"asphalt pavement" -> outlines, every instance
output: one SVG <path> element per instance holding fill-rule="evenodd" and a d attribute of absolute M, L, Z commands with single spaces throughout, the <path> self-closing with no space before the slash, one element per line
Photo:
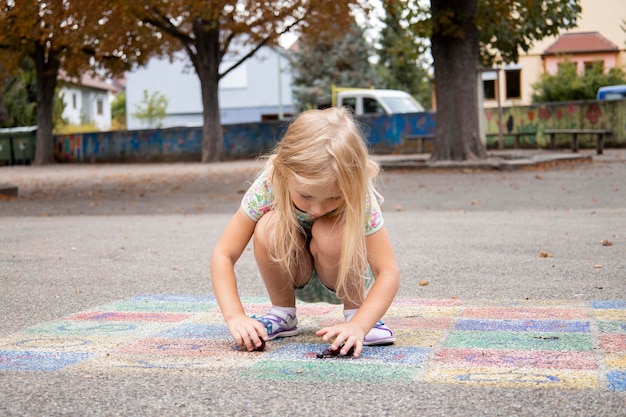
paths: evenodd
<path fill-rule="evenodd" d="M 396 345 L 369 350 L 362 359 L 315 359 L 310 356 L 319 343 L 312 334 L 320 324 L 335 319 L 338 311 L 317 305 L 301 308 L 302 335 L 268 344 L 268 351 L 251 354 L 234 351 L 213 299 L 208 264 L 212 247 L 237 206 L 244 190 L 262 165 L 257 161 L 237 161 L 211 165 L 195 163 L 26 166 L 0 167 L 0 183 L 17 187 L 18 194 L 0 197 L 0 416 L 322 416 L 626 416 L 626 150 L 606 149 L 602 156 L 585 150 L 574 158 L 570 152 L 498 154 L 500 163 L 426 166 L 423 156 L 381 156 L 383 168 L 378 187 L 385 198 L 384 215 L 401 271 L 401 286 L 396 302 L 385 319 L 398 333 Z M 249 248 L 238 262 L 239 293 L 252 313 L 268 304 L 265 291 Z"/>

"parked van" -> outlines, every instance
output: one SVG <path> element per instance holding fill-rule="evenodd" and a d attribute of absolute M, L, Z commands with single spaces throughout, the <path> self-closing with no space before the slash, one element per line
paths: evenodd
<path fill-rule="evenodd" d="M 615 85 L 611 86 L 606 86 L 598 88 L 597 97 L 598 100 L 621 100 L 626 98 L 626 85 Z"/>
<path fill-rule="evenodd" d="M 411 95 L 406 92 L 397 90 L 377 89 L 338 89 L 335 99 L 335 106 L 339 107 L 346 106 L 351 107 L 354 111 L 356 115 L 390 115 L 394 114 L 423 112 L 424 108 Z"/>

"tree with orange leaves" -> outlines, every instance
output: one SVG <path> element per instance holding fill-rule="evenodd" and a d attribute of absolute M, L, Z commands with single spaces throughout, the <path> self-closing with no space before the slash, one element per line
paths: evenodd
<path fill-rule="evenodd" d="M 121 24 L 119 8 L 115 0 L 92 1 L 80 0 L 24 0 L 17 2 L 13 0 L 0 0 L 0 60 L 5 73 L 16 71 L 23 59 L 32 59 L 36 72 L 37 98 L 37 134 L 34 164 L 41 165 L 54 162 L 52 137 L 53 121 L 53 103 L 58 76 L 62 69 L 71 78 L 85 72 L 100 70 L 113 74 L 122 73 L 136 63 L 142 64 L 154 53 L 165 53 L 154 34 L 143 25 L 125 21 Z"/>
<path fill-rule="evenodd" d="M 166 2 L 159 0 L 151 0 L 142 2 L 128 2 L 128 6 L 142 23 L 159 33 L 174 46 L 178 44 L 187 54 L 200 80 L 203 112 L 202 162 L 215 162 L 223 159 L 223 138 L 220 120 L 218 94 L 218 87 L 221 79 L 265 46 L 275 46 L 282 35 L 289 32 L 314 36 L 333 36 L 348 28 L 353 18 L 351 14 L 352 7 L 359 6 L 359 0 L 287 0 L 268 2 L 249 0 L 171 0 Z M 223 58 L 230 56 L 239 57 L 234 63 L 220 73 L 220 68 Z M 362 1 L 362 8 L 367 9 L 367 1 Z"/>

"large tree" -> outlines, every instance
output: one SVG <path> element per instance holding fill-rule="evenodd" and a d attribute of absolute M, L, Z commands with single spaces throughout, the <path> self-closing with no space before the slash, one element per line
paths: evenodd
<path fill-rule="evenodd" d="M 431 45 L 434 62 L 437 108 L 436 145 L 433 160 L 466 160 L 486 157 L 486 151 L 479 135 L 478 70 L 481 65 L 490 65 L 496 62 L 517 62 L 520 51 L 527 52 L 536 41 L 548 36 L 558 35 L 560 30 L 575 27 L 577 18 L 580 12 L 579 0 L 540 0 L 530 1 L 508 0 L 431 0 L 429 18 L 412 26 L 419 35 L 430 33 Z"/>
<path fill-rule="evenodd" d="M 332 101 L 331 93 L 333 84 L 337 87 L 356 87 L 361 88 L 380 87 L 381 80 L 376 73 L 374 66 L 370 64 L 371 49 L 364 37 L 364 30 L 354 21 L 342 36 L 336 36 L 314 37 L 304 36 L 299 39 L 296 50 L 291 52 L 289 56 L 290 64 L 294 74 L 293 84 L 295 101 L 299 110 L 329 106 Z"/>
<path fill-rule="evenodd" d="M 121 73 L 135 62 L 141 63 L 150 56 L 150 51 L 160 48 L 157 38 L 150 39 L 152 33 L 144 30 L 142 35 L 142 27 L 126 20 L 120 12 L 125 2 L 121 0 L 104 0 L 95 2 L 84 0 L 25 0 L 17 2 L 12 0 L 0 0 L 0 59 L 5 70 L 9 72 L 16 70 L 24 59 L 32 60 L 35 68 L 37 92 L 37 126 L 36 151 L 34 163 L 40 165 L 54 162 L 52 144 L 53 116 L 53 106 L 57 82 L 61 69 L 70 77 L 77 76 L 86 71 L 93 71 L 98 63 L 110 73 Z"/>
<path fill-rule="evenodd" d="M 263 47 L 276 45 L 280 36 L 288 32 L 320 34 L 335 29 L 346 28 L 351 20 L 351 8 L 359 0 L 285 0 L 281 1 L 229 0 L 208 1 L 204 0 L 151 0 L 142 2 L 128 2 L 128 6 L 142 22 L 163 35 L 163 41 L 169 41 L 176 50 L 176 44 L 186 52 L 199 78 L 203 107 L 202 162 L 214 162 L 223 159 L 223 138 L 219 112 L 218 89 L 220 80 Z M 225 58 L 232 57 L 227 68 L 219 68 Z"/>

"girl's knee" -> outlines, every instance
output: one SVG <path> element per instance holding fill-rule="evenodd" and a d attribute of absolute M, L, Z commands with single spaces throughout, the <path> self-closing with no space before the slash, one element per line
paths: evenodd
<path fill-rule="evenodd" d="M 272 239 L 273 222 L 275 221 L 274 216 L 274 212 L 270 211 L 264 215 L 258 220 L 254 230 L 253 241 L 255 246 L 261 246 L 267 248 Z"/>
<path fill-rule="evenodd" d="M 341 245 L 342 239 L 341 230 L 334 218 L 323 217 L 314 222 L 311 232 L 312 236 L 310 245 L 311 251 L 314 257 L 319 256 L 333 258 L 338 258 L 341 252 Z"/>

